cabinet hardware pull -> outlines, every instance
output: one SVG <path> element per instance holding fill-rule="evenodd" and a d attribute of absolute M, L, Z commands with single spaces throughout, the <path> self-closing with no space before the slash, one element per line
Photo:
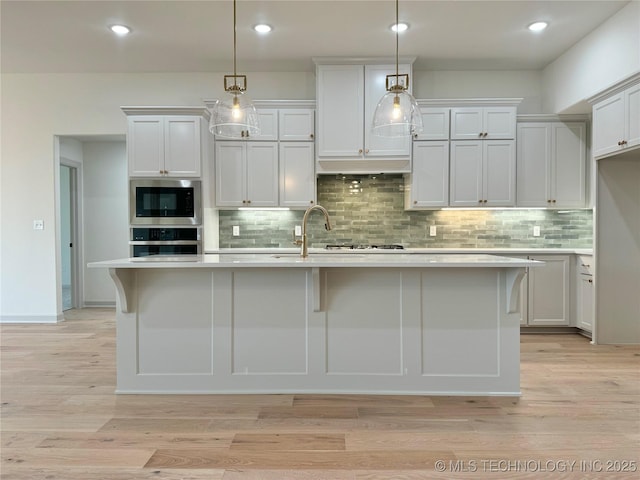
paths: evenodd
<path fill-rule="evenodd" d="M 312 134 L 314 133 L 310 134 L 310 138 L 313 139 L 314 138 L 314 134 Z"/>
<path fill-rule="evenodd" d="M 626 145 L 628 142 L 625 140 L 623 140 L 622 143 L 622 145 Z"/>
<path fill-rule="evenodd" d="M 417 199 L 416 201 L 415 199 L 413 203 L 415 204 L 414 205 L 418 203 Z"/>
<path fill-rule="evenodd" d="M 589 283 L 593 283 L 593 280 L 591 279 L 588 280 Z"/>
<path fill-rule="evenodd" d="M 309 203 L 311 204 L 314 204 L 314 201 L 312 200 L 311 199 Z"/>
<path fill-rule="evenodd" d="M 482 200 L 477 201 L 480 203 L 481 203 L 484 201 Z"/>
<path fill-rule="evenodd" d="M 245 138 L 243 137 L 245 137 L 245 132 L 243 129 L 241 132 L 241 137 Z"/>
<path fill-rule="evenodd" d="M 590 267 L 590 265 L 588 264 L 584 264 L 584 263 L 580 265 L 583 267 Z"/>
<path fill-rule="evenodd" d="M 484 137 L 483 136 L 483 132 L 480 132 L 479 135 L 480 138 Z"/>
<path fill-rule="evenodd" d="M 555 198 L 553 201 L 552 199 L 552 203 L 556 203 L 556 202 Z"/>
<path fill-rule="evenodd" d="M 358 152 L 360 154 L 364 153 L 363 152 L 363 149 L 359 149 Z"/>
<path fill-rule="evenodd" d="M 247 203 L 250 204 L 251 202 L 251 200 L 247 200 Z"/>
<path fill-rule="evenodd" d="M 248 138 L 250 135 L 249 136 L 249 131 L 246 131 L 246 135 L 244 135 Z"/>
<path fill-rule="evenodd" d="M 418 133 L 414 134 L 413 138 L 414 136 L 414 139 L 416 139 L 418 138 L 418 134 L 416 134 Z"/>
<path fill-rule="evenodd" d="M 369 149 L 366 149 L 365 152 L 365 154 L 368 154 L 369 153 Z"/>

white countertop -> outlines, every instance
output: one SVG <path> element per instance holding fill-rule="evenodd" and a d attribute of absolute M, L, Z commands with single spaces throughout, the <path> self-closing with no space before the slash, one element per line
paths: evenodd
<path fill-rule="evenodd" d="M 351 253 L 366 254 L 477 254 L 505 255 L 558 254 L 564 254 L 593 255 L 593 249 L 583 248 L 533 248 L 522 247 L 518 248 L 406 248 L 402 250 L 369 249 L 355 250 L 329 250 L 322 248 L 309 248 L 310 254 L 347 254 Z M 248 253 L 263 254 L 298 253 L 300 248 L 292 247 L 290 248 L 222 248 L 206 252 L 208 254 L 244 254 Z"/>
<path fill-rule="evenodd" d="M 342 267 L 393 267 L 397 268 L 418 267 L 473 267 L 526 267 L 540 265 L 544 263 L 529 260 L 483 254 L 462 254 L 380 253 L 373 255 L 351 251 L 326 252 L 321 254 L 312 253 L 306 258 L 301 258 L 297 252 L 279 252 L 270 254 L 260 253 L 240 253 L 210 254 L 194 256 L 160 256 L 131 258 L 90 263 L 88 267 L 99 268 L 132 268 L 136 269 L 159 268 L 298 268 L 323 267 L 331 268 Z"/>

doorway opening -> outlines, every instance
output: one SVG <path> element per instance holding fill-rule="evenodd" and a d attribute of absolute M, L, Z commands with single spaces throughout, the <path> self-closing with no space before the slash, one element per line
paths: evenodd
<path fill-rule="evenodd" d="M 78 237 L 78 167 L 61 163 L 60 168 L 60 228 L 61 240 L 60 245 L 61 269 L 62 307 L 63 311 L 78 307 L 78 274 L 77 269 L 79 264 L 78 251 L 79 244 Z"/>

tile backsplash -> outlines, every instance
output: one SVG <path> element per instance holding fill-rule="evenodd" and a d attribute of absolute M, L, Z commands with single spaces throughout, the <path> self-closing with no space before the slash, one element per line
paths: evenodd
<path fill-rule="evenodd" d="M 327 243 L 380 244 L 400 243 L 408 248 L 472 248 L 476 247 L 529 248 L 592 248 L 593 239 L 591 210 L 535 210 L 529 209 L 404 211 L 404 181 L 402 175 L 387 175 L 373 176 L 354 175 L 342 176 L 319 176 L 318 181 L 318 202 L 330 212 L 333 231 L 325 232 L 323 216 L 318 212 L 313 212 L 308 221 L 308 237 L 311 247 L 324 247 Z M 219 239 L 221 248 L 274 247 L 292 247 L 292 233 L 295 226 L 302 223 L 303 211 L 230 211 L 219 211 Z M 232 237 L 232 228 L 235 224 L 240 227 L 240 237 Z M 533 237 L 533 226 L 540 226 L 540 237 Z M 429 228 L 436 225 L 436 237 L 429 236 Z"/>

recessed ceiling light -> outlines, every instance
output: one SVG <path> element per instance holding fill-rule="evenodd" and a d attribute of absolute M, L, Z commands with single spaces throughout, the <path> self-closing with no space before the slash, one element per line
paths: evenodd
<path fill-rule="evenodd" d="M 116 34 L 122 36 L 129 34 L 131 32 L 131 28 L 124 25 L 116 24 L 117 25 L 113 25 L 109 26 L 109 29 Z"/>
<path fill-rule="evenodd" d="M 397 32 L 396 31 L 400 33 L 406 31 L 408 28 L 408 24 L 404 23 L 398 23 L 397 25 L 395 24 L 390 27 L 393 32 Z"/>
<path fill-rule="evenodd" d="M 533 32 L 538 32 L 542 31 L 547 28 L 548 24 L 548 23 L 543 21 L 539 21 L 533 23 L 528 26 L 528 29 Z"/>
<path fill-rule="evenodd" d="M 268 33 L 272 31 L 272 27 L 270 25 L 264 24 L 258 24 L 253 27 L 256 32 L 261 33 Z"/>

